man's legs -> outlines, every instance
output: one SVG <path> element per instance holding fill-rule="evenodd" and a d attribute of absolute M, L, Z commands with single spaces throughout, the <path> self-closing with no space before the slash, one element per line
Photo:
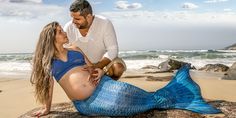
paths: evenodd
<path fill-rule="evenodd" d="M 124 61 L 120 58 L 117 58 L 115 59 L 108 65 L 106 74 L 112 78 L 112 79 L 117 80 L 121 77 L 123 73 L 126 69 L 126 66 Z"/>
<path fill-rule="evenodd" d="M 122 64 L 119 63 L 114 63 L 111 68 L 112 68 L 111 71 L 114 71 L 112 72 L 113 74 L 111 76 L 114 80 L 118 80 L 122 75 L 125 70 L 125 67 Z M 109 70 L 110 70 L 110 69 Z"/>

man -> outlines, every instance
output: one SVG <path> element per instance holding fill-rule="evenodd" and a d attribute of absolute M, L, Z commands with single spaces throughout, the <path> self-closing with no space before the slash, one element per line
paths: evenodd
<path fill-rule="evenodd" d="M 91 6 L 87 0 L 76 0 L 71 4 L 70 9 L 70 14 L 72 18 L 72 20 L 67 23 L 64 28 L 64 29 L 67 33 L 71 45 L 75 45 L 79 47 L 93 64 L 95 64 L 92 66 L 97 67 L 103 69 L 106 73 L 108 75 L 112 77 L 113 79 L 118 80 L 123 73 L 126 69 L 126 66 L 123 60 L 117 57 L 118 55 L 118 45 L 116 36 L 113 25 L 112 24 L 109 20 L 101 16 L 93 15 L 92 7 Z"/>

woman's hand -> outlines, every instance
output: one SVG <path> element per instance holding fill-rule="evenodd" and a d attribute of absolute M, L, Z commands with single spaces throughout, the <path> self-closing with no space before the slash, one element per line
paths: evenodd
<path fill-rule="evenodd" d="M 41 109 L 33 113 L 32 116 L 35 117 L 43 116 L 49 114 L 50 110 L 45 108 L 44 108 L 42 109 Z"/>

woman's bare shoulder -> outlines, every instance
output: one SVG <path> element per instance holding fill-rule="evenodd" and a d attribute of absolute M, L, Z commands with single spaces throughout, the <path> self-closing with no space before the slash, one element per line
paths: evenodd
<path fill-rule="evenodd" d="M 81 49 L 76 46 L 72 46 L 65 48 L 68 50 L 81 52 Z"/>

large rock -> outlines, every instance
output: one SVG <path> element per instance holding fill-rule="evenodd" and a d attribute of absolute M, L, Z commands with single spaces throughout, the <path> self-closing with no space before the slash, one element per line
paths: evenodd
<path fill-rule="evenodd" d="M 211 104 L 222 111 L 224 113 L 220 114 L 207 114 L 209 115 L 203 114 L 193 113 L 193 112 L 185 110 L 174 109 L 170 110 L 151 110 L 144 113 L 141 113 L 134 116 L 126 117 L 118 117 L 121 118 L 164 118 L 204 118 L 208 117 L 213 118 L 236 118 L 236 104 L 235 102 L 219 101 L 211 101 L 213 102 L 208 102 Z M 86 118 L 90 118 L 90 117 L 79 114 L 73 106 L 72 103 L 59 103 L 61 104 L 56 104 L 52 105 L 51 111 L 49 115 L 42 117 L 43 118 Z M 40 109 L 41 108 L 36 108 L 20 116 L 19 118 L 30 118 L 32 113 L 35 111 Z M 95 118 L 111 118 L 109 117 L 92 117 Z"/>
<path fill-rule="evenodd" d="M 232 45 L 225 48 L 223 49 L 230 50 L 236 50 L 236 43 Z"/>
<path fill-rule="evenodd" d="M 222 78 L 222 79 L 231 80 L 236 80 L 236 61 L 225 74 Z"/>
<path fill-rule="evenodd" d="M 160 70 L 161 71 L 171 71 L 176 70 L 180 68 L 184 65 L 187 64 L 192 65 L 190 63 L 179 61 L 171 59 L 167 59 L 169 60 L 163 62 L 158 65 L 158 67 Z M 194 67 L 194 66 L 190 68 L 192 69 L 197 69 Z"/>
<path fill-rule="evenodd" d="M 150 76 L 145 77 L 147 78 L 146 81 L 170 81 L 171 80 L 173 76 L 166 76 L 160 77 Z"/>
<path fill-rule="evenodd" d="M 210 72 L 208 71 L 215 72 L 225 72 L 230 68 L 228 66 L 221 64 L 208 64 L 203 67 L 198 70 L 205 71 Z"/>
<path fill-rule="evenodd" d="M 143 69 L 158 69 L 158 67 L 153 65 L 147 65 L 147 66 L 140 68 Z"/>

